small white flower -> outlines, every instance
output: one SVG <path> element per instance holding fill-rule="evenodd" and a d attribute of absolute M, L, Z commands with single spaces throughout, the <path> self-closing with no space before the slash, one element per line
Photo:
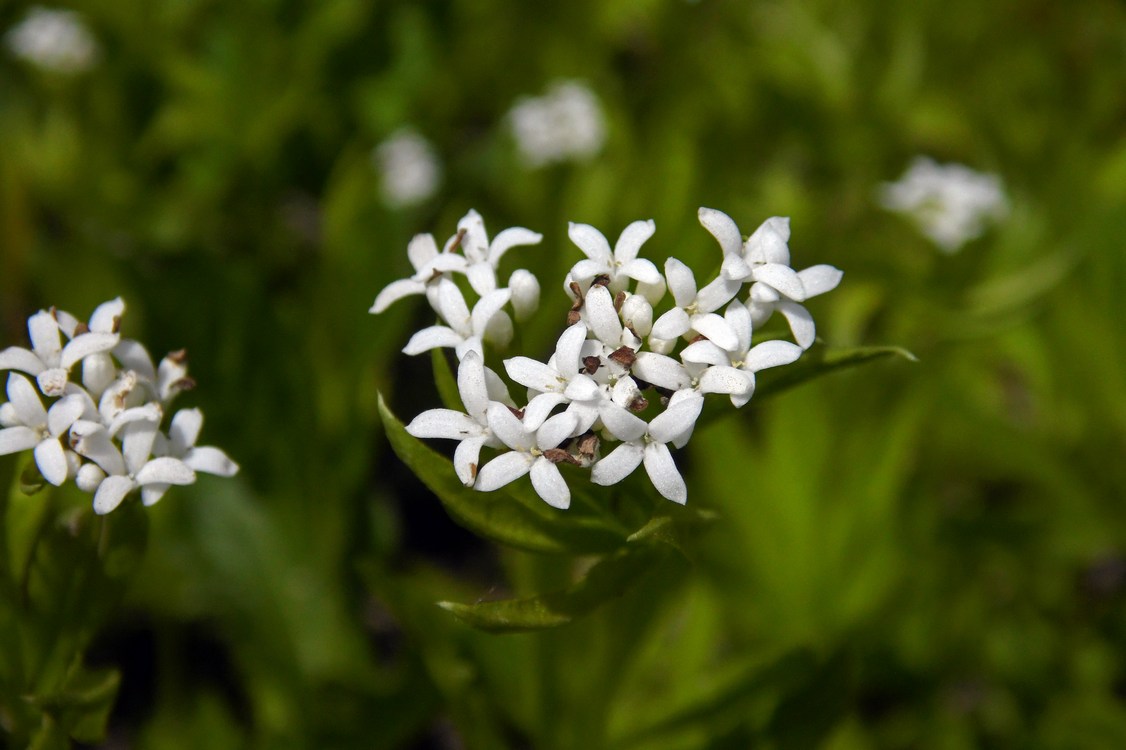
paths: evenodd
<path fill-rule="evenodd" d="M 530 389 L 534 394 L 524 411 L 524 425 L 527 429 L 536 430 L 547 418 L 555 407 L 561 404 L 568 404 L 568 409 L 576 418 L 576 434 L 587 431 L 598 418 L 598 405 L 603 395 L 598 383 L 590 376 L 581 372 L 584 348 L 586 344 L 587 326 L 581 322 L 567 328 L 559 337 L 554 355 L 546 364 L 527 357 L 519 356 L 504 360 L 505 370 L 512 380 Z"/>
<path fill-rule="evenodd" d="M 33 448 L 36 462 L 43 477 L 53 485 L 60 486 L 77 468 L 77 460 L 64 449 L 61 439 L 85 410 L 85 401 L 80 395 L 69 395 L 55 402 L 49 410 L 45 410 L 32 382 L 20 374 L 10 373 L 7 384 L 7 392 L 13 413 L 5 422 L 5 428 L 0 430 L 0 456 Z"/>
<path fill-rule="evenodd" d="M 535 245 L 542 241 L 542 235 L 522 227 L 512 227 L 501 231 L 490 243 L 482 216 L 475 210 L 471 209 L 459 222 L 458 230 L 464 233 L 461 243 L 466 264 L 463 270 L 475 292 L 483 296 L 497 289 L 496 273 L 502 258 L 509 249 L 519 246 Z"/>
<path fill-rule="evenodd" d="M 680 362 L 666 355 L 650 351 L 644 351 L 637 354 L 632 370 L 636 377 L 659 387 L 679 393 L 718 394 L 734 396 L 746 392 L 752 385 L 741 371 L 725 362 L 721 365 L 687 362 Z"/>
<path fill-rule="evenodd" d="M 529 431 L 507 406 L 493 402 L 487 409 L 488 423 L 494 434 L 512 450 L 499 455 L 481 468 L 477 476 L 475 488 L 482 491 L 492 491 L 530 473 L 533 487 L 543 500 L 554 507 L 562 509 L 569 507 L 570 495 L 569 489 L 556 464 L 558 459 L 552 452 L 573 434 L 576 422 L 575 414 L 565 413 L 554 416 L 547 420 L 535 431 Z"/>
<path fill-rule="evenodd" d="M 989 224 L 1002 220 L 1008 214 L 1008 203 L 999 177 L 992 174 L 982 174 L 960 164 L 938 164 L 926 156 L 918 156 L 898 182 L 882 184 L 879 194 L 880 203 L 886 209 L 904 214 L 913 219 L 920 231 L 935 243 L 941 251 L 949 254 L 958 251 L 965 243 L 982 235 Z"/>
<path fill-rule="evenodd" d="M 739 335 L 739 345 L 732 350 L 724 350 L 709 341 L 698 341 L 685 348 L 681 355 L 684 362 L 709 365 L 707 372 L 715 371 L 727 373 L 732 369 L 746 380 L 746 388 L 730 392 L 731 403 L 737 407 L 742 407 L 752 398 L 756 384 L 755 373 L 764 369 L 790 364 L 798 359 L 804 351 L 801 347 L 790 342 L 777 340 L 766 341 L 752 347 L 751 342 L 752 323 L 750 311 L 741 303 L 736 300 L 729 305 L 724 316 Z"/>
<path fill-rule="evenodd" d="M 408 245 L 407 254 L 415 272 L 411 277 L 392 282 L 379 292 L 369 312 L 375 314 L 383 312 L 394 302 L 411 295 L 426 294 L 432 306 L 436 308 L 436 283 L 451 271 L 465 272 L 465 258 L 452 251 L 462 239 L 460 234 L 452 236 L 440 253 L 432 234 L 419 234 L 414 236 Z"/>
<path fill-rule="evenodd" d="M 142 490 L 142 502 L 147 506 L 155 504 L 162 496 L 169 485 L 185 485 L 195 483 L 195 472 L 180 459 L 167 456 L 152 458 L 151 453 L 157 434 L 157 422 L 148 420 L 138 420 L 126 424 L 122 429 L 122 449 L 116 460 L 109 461 L 117 471 L 107 471 L 105 465 L 98 461 L 99 465 L 108 474 L 97 486 L 93 502 L 95 513 L 106 514 L 117 508 L 126 495 L 137 489 Z"/>
<path fill-rule="evenodd" d="M 5 37 L 6 44 L 14 55 L 47 70 L 68 74 L 78 73 L 90 69 L 97 60 L 98 48 L 94 39 L 80 19 L 79 15 L 71 11 L 52 10 L 37 6 L 30 9 L 23 21 L 9 31 Z"/>
<path fill-rule="evenodd" d="M 498 289 L 481 297 L 470 312 L 462 292 L 451 279 L 440 279 L 437 285 L 436 304 L 437 312 L 448 325 L 431 326 L 415 333 L 401 351 L 412 356 L 434 348 L 453 347 L 460 361 L 468 351 L 475 351 L 483 355 L 483 341 L 487 339 L 498 346 L 505 346 L 512 335 L 512 324 L 506 313 L 501 310 L 511 297 L 510 289 Z"/>
<path fill-rule="evenodd" d="M 676 306 L 659 317 L 653 324 L 651 336 L 665 341 L 674 340 L 693 330 L 725 348 L 737 346 L 737 338 L 734 332 L 722 317 L 714 312 L 732 299 L 741 287 L 741 283 L 730 279 L 722 274 L 698 292 L 693 271 L 682 262 L 674 258 L 668 258 L 665 265 L 665 276 Z"/>
<path fill-rule="evenodd" d="M 655 223 L 651 220 L 633 222 L 623 230 L 612 252 L 605 236 L 592 225 L 569 223 L 569 237 L 588 258 L 575 264 L 570 273 L 571 277 L 585 286 L 589 286 L 590 281 L 600 275 L 607 275 L 610 291 L 615 294 L 626 289 L 631 279 L 653 286 L 661 284 L 662 279 L 659 271 L 651 261 L 637 257 L 641 247 L 655 232 Z"/>
<path fill-rule="evenodd" d="M 13 346 L 0 351 L 0 370 L 15 370 L 35 376 L 41 392 L 46 396 L 55 397 L 62 396 L 69 381 L 69 371 L 75 364 L 92 355 L 112 350 L 119 343 L 119 336 L 115 333 L 100 331 L 79 332 L 63 346 L 60 324 L 54 313 L 46 311 L 40 311 L 29 318 L 28 325 L 32 349 Z"/>
<path fill-rule="evenodd" d="M 619 483 L 643 463 L 652 483 L 663 497 L 683 505 L 687 499 L 687 487 L 673 460 L 667 444 L 676 442 L 692 431 L 703 406 L 703 397 L 693 396 L 681 399 L 652 420 L 648 425 L 641 419 L 627 412 L 620 412 L 607 419 L 607 427 L 624 441 L 594 465 L 591 477 L 596 484 L 607 486 Z"/>
<path fill-rule="evenodd" d="M 387 206 L 394 209 L 410 207 L 424 202 L 436 192 L 442 182 L 442 167 L 430 142 L 411 128 L 403 128 L 396 131 L 376 147 L 372 153 L 373 164 L 379 171 L 382 197 Z"/>
<path fill-rule="evenodd" d="M 543 97 L 522 99 L 515 104 L 508 116 L 519 152 L 529 166 L 535 168 L 549 163 L 590 158 L 600 150 L 605 138 L 605 127 L 601 107 L 596 96 L 585 84 L 574 81 L 555 82 Z"/>
<path fill-rule="evenodd" d="M 448 409 L 433 409 L 425 411 L 414 418 L 406 427 L 407 432 L 417 438 L 451 439 L 460 441 L 454 453 L 454 468 L 459 479 L 467 486 L 473 486 L 479 465 L 479 454 L 483 446 L 498 448 L 504 445 L 492 434 L 487 417 L 487 410 L 491 401 L 504 401 L 506 394 L 497 393 L 496 385 L 500 385 L 499 379 L 484 365 L 482 357 L 476 351 L 469 351 L 458 366 L 457 380 L 461 399 L 467 414 Z"/>
<path fill-rule="evenodd" d="M 226 453 L 217 447 L 195 445 L 204 420 L 201 410 L 193 409 L 181 409 L 174 415 L 168 430 L 167 438 L 158 431 L 154 437 L 153 455 L 157 457 L 166 456 L 181 460 L 187 467 L 194 471 L 226 477 L 234 476 L 239 470 L 239 465 L 229 458 Z M 142 487 L 142 494 L 144 505 L 151 505 L 158 501 L 171 485 L 167 483 L 149 482 Z"/>

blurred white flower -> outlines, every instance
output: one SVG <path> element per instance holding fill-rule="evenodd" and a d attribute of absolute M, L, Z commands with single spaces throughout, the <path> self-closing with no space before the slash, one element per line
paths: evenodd
<path fill-rule="evenodd" d="M 380 175 L 382 196 L 386 205 L 392 208 L 403 208 L 416 205 L 428 199 L 436 192 L 442 181 L 442 167 L 430 142 L 410 128 L 402 128 L 393 133 L 372 151 L 372 160 Z"/>
<path fill-rule="evenodd" d="M 25 18 L 5 35 L 5 42 L 10 51 L 16 56 L 46 70 L 62 73 L 78 73 L 90 69 L 96 63 L 98 55 L 97 43 L 77 14 L 71 11 L 53 10 L 37 6 L 29 10 Z"/>
<path fill-rule="evenodd" d="M 926 156 L 918 156 L 899 182 L 882 184 L 879 193 L 879 201 L 884 208 L 907 215 L 914 220 L 920 231 L 935 243 L 941 251 L 949 254 L 958 251 L 965 243 L 982 235 L 989 224 L 1002 220 L 1008 214 L 1008 203 L 998 175 L 980 173 L 960 164 L 939 164 Z"/>
<path fill-rule="evenodd" d="M 507 115 L 520 153 L 527 165 L 534 168 L 554 162 L 588 159 L 598 153 L 605 139 L 605 124 L 601 106 L 595 94 L 583 83 L 575 81 L 559 81 L 552 84 L 544 96 L 519 99 Z"/>

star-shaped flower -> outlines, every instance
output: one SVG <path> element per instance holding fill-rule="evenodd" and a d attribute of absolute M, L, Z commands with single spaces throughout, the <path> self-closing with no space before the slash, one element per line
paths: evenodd
<path fill-rule="evenodd" d="M 543 500 L 554 507 L 562 509 L 569 507 L 570 495 L 569 489 L 556 464 L 568 455 L 558 447 L 573 434 L 577 420 L 574 414 L 562 413 L 548 419 L 535 431 L 529 431 L 505 404 L 491 403 L 487 410 L 488 423 L 494 434 L 512 450 L 501 454 L 482 467 L 478 473 L 475 488 L 482 491 L 492 491 L 530 473 L 533 487 Z"/>
<path fill-rule="evenodd" d="M 5 429 L 0 429 L 0 456 L 33 448 L 36 463 L 43 477 L 53 485 L 60 486 L 77 468 L 77 458 L 64 449 L 61 439 L 84 412 L 87 402 L 78 394 L 67 396 L 55 402 L 49 410 L 45 410 L 36 389 L 28 378 L 10 372 L 7 384 L 8 403 L 4 405 L 2 423 Z"/>
<path fill-rule="evenodd" d="M 39 311 L 28 320 L 29 332 L 32 348 L 9 347 L 0 352 L 0 370 L 15 370 L 35 376 L 40 390 L 45 396 L 56 397 L 63 395 L 69 380 L 69 369 L 88 356 L 113 349 L 119 341 L 118 334 L 99 331 L 76 331 L 74 336 L 63 346 L 59 321 L 51 311 Z"/>
<path fill-rule="evenodd" d="M 464 272 L 466 265 L 465 257 L 453 252 L 463 237 L 460 233 L 449 239 L 441 253 L 432 235 L 428 234 L 419 234 L 414 236 L 408 245 L 407 254 L 415 273 L 410 277 L 392 282 L 379 292 L 369 312 L 375 314 L 381 313 L 396 301 L 405 297 L 420 294 L 427 294 L 433 306 L 433 294 L 436 282 L 450 272 Z"/>
<path fill-rule="evenodd" d="M 491 401 L 504 401 L 507 394 L 497 392 L 496 386 L 501 385 L 499 379 L 486 367 L 479 353 L 470 350 L 461 361 L 458 368 L 457 379 L 460 396 L 467 413 L 441 408 L 424 411 L 415 417 L 406 427 L 407 432 L 417 438 L 451 439 L 460 441 L 454 453 L 454 468 L 459 479 L 467 486 L 473 486 L 478 470 L 480 449 L 484 446 L 498 448 L 504 445 L 492 434 L 487 417 L 487 410 Z M 491 390 L 489 384 L 495 384 Z"/>
<path fill-rule="evenodd" d="M 585 287 L 597 276 L 604 275 L 608 277 L 611 293 L 616 293 L 626 289 L 631 279 L 652 286 L 661 284 L 661 274 L 651 261 L 637 257 L 641 247 L 655 232 L 655 223 L 651 220 L 633 222 L 624 229 L 612 252 L 606 237 L 592 225 L 569 223 L 569 237 L 588 258 L 575 264 L 570 273 L 571 277 Z"/>
<path fill-rule="evenodd" d="M 459 232 L 464 232 L 462 243 L 466 263 L 464 271 L 473 290 L 483 297 L 497 289 L 497 270 L 502 257 L 510 249 L 517 246 L 535 245 L 542 241 L 542 235 L 531 230 L 521 227 L 508 228 L 502 231 L 490 242 L 485 227 L 483 219 L 477 211 L 471 209 L 458 223 Z"/>
<path fill-rule="evenodd" d="M 471 313 L 461 291 L 451 279 L 443 278 L 437 282 L 436 310 L 448 326 L 431 326 L 415 333 L 402 351 L 409 355 L 416 355 L 434 348 L 443 347 L 453 347 L 460 361 L 468 351 L 475 351 L 483 355 L 483 342 L 486 338 L 500 345 L 506 345 L 512 334 L 512 320 L 501 310 L 511 297 L 510 289 L 497 289 L 486 294 L 478 300 Z"/>
<path fill-rule="evenodd" d="M 703 406 L 703 398 L 693 394 L 677 401 L 647 424 L 639 418 L 627 412 L 622 412 L 606 418 L 607 425 L 623 442 L 593 465 L 591 479 L 597 484 L 607 486 L 619 483 L 643 463 L 652 483 L 663 497 L 683 505 L 687 499 L 687 487 L 673 460 L 667 444 L 676 442 L 692 431 Z"/>
<path fill-rule="evenodd" d="M 698 292 L 694 274 L 690 268 L 676 258 L 669 258 L 665 265 L 667 282 L 676 306 L 659 317 L 653 324 L 651 335 L 655 339 L 673 340 L 693 330 L 725 347 L 734 347 L 737 342 L 735 334 L 721 316 L 713 313 L 734 297 L 741 287 L 741 283 L 727 278 L 722 274 Z"/>
<path fill-rule="evenodd" d="M 147 506 L 155 504 L 163 495 L 169 485 L 187 485 L 195 482 L 195 473 L 183 460 L 169 456 L 150 457 L 157 433 L 157 422 L 149 420 L 138 420 L 129 423 L 122 428 L 122 448 L 117 460 L 111 461 L 117 471 L 111 472 L 98 484 L 93 501 L 94 511 L 100 515 L 113 511 L 129 493 L 139 488 L 142 492 L 142 502 Z"/>

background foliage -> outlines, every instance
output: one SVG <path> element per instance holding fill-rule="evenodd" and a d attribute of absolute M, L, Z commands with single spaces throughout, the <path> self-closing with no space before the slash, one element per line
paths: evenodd
<path fill-rule="evenodd" d="M 100 64 L 81 76 L 51 75 L 5 55 L 0 63 L 0 304 L 3 344 L 24 344 L 26 316 L 53 303 L 81 315 L 119 293 L 127 299 L 126 333 L 159 352 L 187 346 L 199 389 L 184 400 L 206 412 L 205 441 L 225 447 L 244 467 L 239 477 L 178 488 L 148 514 L 148 547 L 123 604 L 114 609 L 86 661 L 123 672 L 108 730 L 117 747 L 614 748 L 1126 746 L 1126 304 L 1126 9 L 1112 0 L 995 2 L 577 2 L 543 5 L 480 0 L 434 2 L 89 0 L 75 4 L 101 45 Z M 657 559 L 637 588 L 585 619 L 549 632 L 498 636 L 472 630 L 433 603 L 468 602 L 567 584 L 566 561 L 491 547 L 460 529 L 390 451 L 377 418 L 377 389 L 401 418 L 438 404 L 426 357 L 410 360 L 397 352 L 425 313 L 405 302 L 377 319 L 366 314 L 376 290 L 409 270 L 404 248 L 415 231 L 446 237 L 470 206 L 482 211 L 492 232 L 514 224 L 545 232 L 542 246 L 515 251 L 544 283 L 544 307 L 569 305 L 554 282 L 579 256 L 566 237 L 567 220 L 590 222 L 612 236 L 634 218 L 654 218 L 659 230 L 644 252 L 658 262 L 673 253 L 706 274 L 715 260 L 715 243 L 695 222 L 697 205 L 724 209 L 747 231 L 771 214 L 792 216 L 795 265 L 828 262 L 846 270 L 842 287 L 810 305 L 829 344 L 902 344 L 921 362 L 876 364 L 807 384 L 703 429 L 683 455 L 693 504 L 722 519 L 684 543 L 689 560 Z M 1009 221 L 954 256 L 940 256 L 905 220 L 878 209 L 873 193 L 920 152 L 1002 175 L 1013 205 Z M 606 108 L 609 139 L 597 160 L 531 171 L 521 166 L 503 120 L 512 102 L 560 77 L 586 80 Z M 403 124 L 433 140 L 447 172 L 441 194 L 416 209 L 383 209 L 370 149 Z M 548 352 L 557 332 L 552 315 L 522 330 L 529 353 Z M 28 3 L 0 5 L 0 28 L 18 23 Z"/>

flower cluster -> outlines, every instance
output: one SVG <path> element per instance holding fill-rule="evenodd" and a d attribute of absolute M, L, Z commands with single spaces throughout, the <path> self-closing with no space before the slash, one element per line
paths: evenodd
<path fill-rule="evenodd" d="M 508 118 L 520 154 L 527 167 L 536 168 L 553 163 L 587 159 L 598 153 L 605 139 L 605 126 L 603 113 L 598 98 L 587 85 L 579 81 L 556 81 L 543 96 L 519 99 L 509 112 Z"/>
<path fill-rule="evenodd" d="M 7 401 L 0 406 L 0 456 L 31 449 L 42 478 L 58 487 L 71 478 L 81 490 L 94 494 L 93 508 L 100 515 L 114 510 L 131 491 L 139 490 L 144 505 L 155 504 L 170 486 L 194 483 L 197 471 L 231 477 L 239 467 L 218 448 L 195 445 L 204 418 L 198 409 L 181 409 L 172 416 L 166 432 L 159 428 L 176 394 L 195 386 L 188 374 L 186 352 L 173 352 L 155 365 L 142 344 L 122 337 L 118 331 L 125 306 L 119 297 L 97 307 L 87 323 L 57 308 L 33 314 L 28 322 L 31 348 L 9 347 L 0 352 L 0 371 L 8 371 Z M 71 378 L 79 373 L 79 383 Z"/>
<path fill-rule="evenodd" d="M 995 175 L 979 173 L 961 164 L 939 164 L 926 156 L 918 156 L 899 182 L 883 184 L 879 196 L 883 208 L 910 216 L 921 231 L 945 253 L 954 253 L 966 243 L 982 235 L 989 224 L 1002 220 L 1008 214 L 1008 203 L 999 178 Z"/>
<path fill-rule="evenodd" d="M 453 467 L 463 483 L 482 491 L 492 491 L 528 473 L 538 496 L 555 507 L 567 508 L 571 493 L 558 465 L 564 463 L 588 469 L 594 484 L 614 485 L 642 465 L 660 495 L 684 504 L 688 491 L 669 450 L 687 444 L 708 395 L 723 395 L 737 408 L 751 400 L 759 370 L 794 363 L 815 340 L 814 321 L 802 302 L 837 287 L 843 272 L 827 264 L 796 271 L 790 266 L 788 218 L 771 217 L 745 240 L 729 215 L 701 207 L 698 219 L 719 243 L 722 253 L 719 275 L 701 288 L 691 268 L 675 258 L 666 259 L 663 273 L 653 262 L 639 257 L 642 245 L 655 233 L 654 221 L 636 221 L 625 228 L 612 249 L 606 237 L 593 226 L 571 223 L 568 236 L 586 257 L 571 267 L 564 284 L 571 301 L 565 327 L 546 363 L 521 355 L 502 361 L 508 378 L 527 389 L 527 401 L 518 407 L 501 377 L 486 365 L 484 343 L 505 346 L 512 335 L 512 321 L 503 308 L 510 303 L 517 316 L 530 314 L 539 299 L 539 284 L 526 269 L 513 272 L 507 288 L 497 288 L 497 262 L 510 246 L 539 242 L 541 236 L 522 228 L 506 229 L 489 244 L 480 215 L 471 210 L 440 253 L 431 235 L 416 235 L 407 249 L 416 274 L 390 284 L 378 296 L 370 312 L 378 313 L 406 294 L 424 294 L 443 323 L 417 332 L 402 351 L 412 355 L 437 347 L 453 347 L 458 358 L 457 383 L 465 412 L 437 408 L 419 414 L 406 428 L 414 437 L 458 440 Z M 794 340 L 752 341 L 753 333 L 777 311 L 785 318 Z M 479 468 L 482 448 L 498 450 L 497 456 Z M 461 288 L 470 287 L 478 298 L 471 311 Z"/>

